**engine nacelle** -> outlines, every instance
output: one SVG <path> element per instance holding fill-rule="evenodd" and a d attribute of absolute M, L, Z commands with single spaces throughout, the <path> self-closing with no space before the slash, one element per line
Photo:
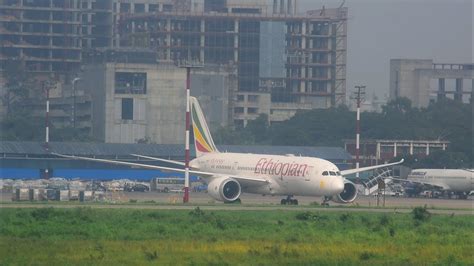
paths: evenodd
<path fill-rule="evenodd" d="M 344 180 L 344 188 L 343 192 L 342 192 L 336 196 L 333 196 L 332 199 L 334 202 L 341 203 L 350 203 L 354 201 L 357 197 L 357 189 L 354 183 L 351 182 L 347 180 Z"/>
<path fill-rule="evenodd" d="M 227 202 L 232 202 L 236 200 L 240 197 L 241 193 L 241 187 L 239 183 L 235 179 L 228 177 L 219 177 L 212 180 L 208 185 L 208 194 L 213 198 L 220 201 Z"/>

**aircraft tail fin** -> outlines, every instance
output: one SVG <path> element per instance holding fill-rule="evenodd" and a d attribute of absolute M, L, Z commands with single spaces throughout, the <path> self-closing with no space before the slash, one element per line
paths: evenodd
<path fill-rule="evenodd" d="M 196 152 L 196 156 L 199 157 L 207 153 L 218 152 L 213 140 L 204 116 L 198 101 L 195 97 L 190 97 L 192 126 L 194 138 L 194 143 Z"/>

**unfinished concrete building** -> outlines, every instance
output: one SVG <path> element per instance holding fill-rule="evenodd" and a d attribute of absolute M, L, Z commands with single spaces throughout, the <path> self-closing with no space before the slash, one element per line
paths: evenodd
<path fill-rule="evenodd" d="M 102 47 L 110 47 L 112 34 L 112 0 L 0 0 L 0 37 L 2 41 L 2 47 L 0 59 L 3 67 L 5 62 L 12 59 L 23 60 L 28 71 L 43 73 L 72 73 L 78 70 L 82 60 L 84 50 Z"/>
<path fill-rule="evenodd" d="M 254 119 L 260 114 L 267 114 L 271 122 L 288 119 L 299 109 L 328 108 L 344 102 L 346 91 L 346 33 L 347 8 L 313 10 L 298 15 L 296 0 L 50 0 L 0 0 L 0 35 L 2 48 L 0 52 L 0 70 L 3 75 L 8 60 L 21 60 L 29 71 L 40 77 L 39 88 L 47 82 L 53 88 L 50 93 L 52 110 L 51 119 L 57 127 L 76 126 L 95 134 L 99 124 L 91 121 L 99 117 L 93 115 L 92 92 L 83 86 L 86 82 L 85 71 L 80 75 L 81 69 L 94 64 L 103 67 L 108 64 L 121 64 L 122 72 L 134 72 L 134 64 L 159 65 L 178 64 L 184 60 L 200 62 L 205 67 L 194 71 L 191 76 L 192 94 L 200 99 L 212 127 L 230 125 L 245 126 L 249 120 Z M 95 135 L 106 141 L 135 141 L 144 137 L 161 144 L 162 139 L 153 135 L 140 133 L 136 136 L 108 138 L 103 134 Z M 45 99 L 42 90 L 38 89 L 40 98 L 36 107 L 38 114 L 43 115 Z M 82 79 L 73 88 L 72 81 L 79 75 Z M 101 88 L 94 84 L 94 88 L 106 90 L 111 88 Z M 115 83 L 107 80 L 108 84 L 113 87 Z M 161 110 L 149 109 L 148 113 Z M 114 81 L 114 76 L 106 76 Z"/>
<path fill-rule="evenodd" d="M 346 93 L 346 54 L 347 8 L 313 10 L 302 14 L 296 13 L 296 1 L 289 0 L 273 1 L 230 1 L 221 0 L 183 1 L 122 1 L 117 4 L 118 19 L 117 48 L 155 53 L 158 61 L 196 60 L 204 64 L 225 65 L 235 65 L 237 69 L 238 84 L 236 92 L 232 93 L 233 119 L 235 124 L 245 126 L 248 120 L 255 119 L 259 114 L 266 113 L 271 121 L 281 121 L 287 119 L 300 109 L 328 108 L 344 102 Z"/>
<path fill-rule="evenodd" d="M 37 90 L 30 92 L 30 96 L 36 98 L 35 105 L 28 107 L 37 116 L 44 116 L 46 97 L 44 89 L 50 90 L 51 106 L 50 118 L 55 127 L 65 127 L 69 126 L 90 132 L 91 128 L 90 95 L 85 95 L 83 91 L 75 91 L 72 85 L 72 80 L 76 77 L 84 58 L 96 56 L 93 51 L 111 47 L 113 26 L 112 0 L 0 0 L 0 38 L 1 42 L 0 59 L 0 71 L 2 79 L 0 83 L 0 98 L 9 90 L 3 85 L 6 83 L 9 63 L 14 61 L 22 64 L 25 71 L 29 72 L 31 77 L 37 82 L 36 86 Z M 1 115 L 6 110 L 0 110 Z"/>
<path fill-rule="evenodd" d="M 434 63 L 433 60 L 407 59 L 392 59 L 390 62 L 390 101 L 400 97 L 404 97 L 409 98 L 412 102 L 412 106 L 418 108 L 423 108 L 428 106 L 430 102 L 437 101 L 444 98 L 450 98 L 456 101 L 463 102 L 469 102 L 473 98 L 474 78 L 474 64 L 471 63 L 461 64 Z"/>

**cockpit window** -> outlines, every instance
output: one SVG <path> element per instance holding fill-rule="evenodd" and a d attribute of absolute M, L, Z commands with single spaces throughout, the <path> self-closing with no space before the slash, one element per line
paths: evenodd
<path fill-rule="evenodd" d="M 324 176 L 325 176 L 329 175 L 328 171 L 325 171 L 321 174 Z"/>
<path fill-rule="evenodd" d="M 341 174 L 338 170 L 336 173 L 339 177 Z"/>
<path fill-rule="evenodd" d="M 330 171 L 330 175 L 332 176 L 336 176 L 336 173 L 332 171 Z"/>

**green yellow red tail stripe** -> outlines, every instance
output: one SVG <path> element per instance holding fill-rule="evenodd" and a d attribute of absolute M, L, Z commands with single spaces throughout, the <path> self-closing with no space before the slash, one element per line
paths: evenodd
<path fill-rule="evenodd" d="M 191 97 L 191 114 L 193 127 L 194 141 L 196 152 L 196 154 L 198 157 L 205 153 L 218 152 L 213 141 L 208 127 L 205 120 L 198 102 L 196 98 Z"/>

